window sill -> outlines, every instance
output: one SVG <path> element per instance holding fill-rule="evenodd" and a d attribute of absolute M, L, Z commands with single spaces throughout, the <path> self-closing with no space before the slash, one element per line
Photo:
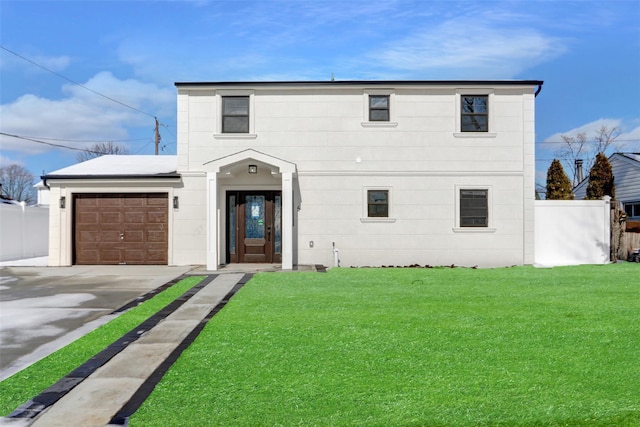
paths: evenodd
<path fill-rule="evenodd" d="M 481 227 L 455 227 L 452 229 L 454 233 L 493 233 L 497 230 L 495 228 Z"/>
<path fill-rule="evenodd" d="M 361 223 L 392 223 L 396 222 L 396 218 L 381 217 L 375 218 L 377 217 L 368 217 L 364 218 L 360 218 Z"/>
<path fill-rule="evenodd" d="M 255 139 L 257 138 L 257 134 L 245 133 L 227 133 L 219 134 L 221 133 L 217 133 L 213 135 L 215 139 Z"/>
<path fill-rule="evenodd" d="M 367 122 L 363 122 L 361 123 L 362 127 L 377 128 L 388 128 L 397 127 L 398 123 L 397 122 L 377 121 L 371 121 Z"/>
<path fill-rule="evenodd" d="M 456 132 L 452 135 L 457 138 L 495 138 L 498 134 L 494 132 Z"/>

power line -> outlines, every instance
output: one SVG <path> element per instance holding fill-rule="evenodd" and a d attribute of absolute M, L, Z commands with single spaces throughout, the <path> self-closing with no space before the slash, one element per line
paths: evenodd
<path fill-rule="evenodd" d="M 17 135 L 5 133 L 6 132 L 0 132 L 0 135 L 2 135 L 19 139 L 30 141 L 55 147 L 68 149 L 73 150 L 86 152 L 94 154 L 105 154 L 102 152 L 94 151 L 92 150 L 66 146 L 64 145 L 43 141 L 36 139 Z"/>
<path fill-rule="evenodd" d="M 97 143 L 120 142 L 129 142 L 144 141 L 149 138 L 143 138 L 124 140 L 114 140 L 110 139 L 104 140 L 84 140 L 64 139 L 44 137 L 32 136 L 21 136 L 27 138 L 32 138 L 40 140 L 52 141 L 67 142 L 90 143 Z"/>
<path fill-rule="evenodd" d="M 535 144 L 567 144 L 567 142 L 565 141 L 536 141 Z M 612 143 L 623 142 L 640 142 L 640 139 L 628 139 L 626 140 L 616 139 L 612 141 Z M 590 141 L 586 141 L 586 143 L 593 142 L 595 142 L 592 140 Z"/>
<path fill-rule="evenodd" d="M 53 74 L 82 88 L 106 99 L 128 108 L 138 112 L 155 118 L 155 114 L 148 113 L 137 108 L 131 106 L 125 103 L 103 94 L 99 92 L 89 88 L 73 80 L 50 69 L 7 48 L 1 45 L 0 44 L 0 48 L 32 64 Z"/>

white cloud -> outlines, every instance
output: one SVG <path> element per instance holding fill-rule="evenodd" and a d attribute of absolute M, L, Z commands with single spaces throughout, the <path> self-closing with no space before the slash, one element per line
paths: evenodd
<path fill-rule="evenodd" d="M 563 141 L 562 136 L 563 135 L 570 137 L 575 137 L 581 133 L 585 133 L 588 137 L 592 136 L 600 129 L 604 126 L 609 128 L 616 127 L 621 127 L 622 119 L 617 119 L 603 118 L 583 125 L 573 129 L 557 133 L 550 136 L 543 141 L 543 143 L 555 143 Z"/>
<path fill-rule="evenodd" d="M 94 141 L 121 140 L 129 137 L 127 127 L 146 126 L 153 128 L 153 118 L 91 92 L 76 85 L 63 85 L 63 92 L 67 97 L 60 99 L 50 99 L 30 94 L 24 95 L 11 103 L 0 106 L 0 113 L 2 117 L 1 132 L 28 137 L 84 141 Z M 175 93 L 172 88 L 161 88 L 156 85 L 143 83 L 135 80 L 119 80 L 108 72 L 101 72 L 82 85 L 134 108 L 160 117 L 175 114 Z M 54 147 L 11 137 L 1 136 L 0 143 L 4 151 L 12 151 L 31 154 L 42 153 Z M 81 148 L 88 146 L 90 142 L 51 142 Z"/>
<path fill-rule="evenodd" d="M 640 151 L 640 126 L 637 126 L 638 119 L 627 122 L 621 119 L 603 118 L 585 124 L 573 129 L 559 132 L 550 136 L 538 145 L 538 149 L 544 149 L 556 151 L 562 147 L 562 135 L 572 137 L 576 137 L 578 134 L 585 133 L 588 139 L 592 139 L 602 127 L 606 127 L 610 129 L 616 127 L 620 129 L 621 133 L 616 139 L 615 149 L 619 151 L 632 152 Z"/>
<path fill-rule="evenodd" d="M 371 59 L 377 58 L 383 65 L 394 69 L 421 73 L 429 78 L 477 78 L 494 79 L 513 78 L 527 69 L 554 58 L 566 52 L 565 42 L 558 38 L 546 35 L 538 30 L 519 25 L 511 28 L 504 24 L 505 17 L 501 16 L 499 21 L 493 20 L 462 18 L 450 20 L 441 24 L 416 33 L 381 50 L 370 54 Z"/>

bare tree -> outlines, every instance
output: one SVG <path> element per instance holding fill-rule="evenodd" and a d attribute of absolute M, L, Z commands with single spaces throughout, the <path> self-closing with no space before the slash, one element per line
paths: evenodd
<path fill-rule="evenodd" d="M 12 164 L 8 166 L 0 167 L 1 195 L 6 198 L 31 204 L 35 203 L 36 199 L 34 186 L 34 176 L 27 169 L 20 165 L 16 164 Z"/>
<path fill-rule="evenodd" d="M 578 175 L 576 165 L 576 160 L 583 160 L 583 165 L 585 172 L 590 170 L 598 153 L 603 153 L 607 155 L 613 150 L 617 150 L 621 147 L 615 142 L 621 133 L 621 129 L 617 126 L 609 127 L 604 125 L 595 132 L 594 138 L 589 139 L 586 133 L 580 133 L 574 136 L 560 135 L 564 143 L 563 147 L 555 153 L 564 164 L 565 169 L 569 171 L 572 178 L 573 187 L 578 184 Z"/>
<path fill-rule="evenodd" d="M 82 162 L 105 155 L 125 155 L 129 154 L 129 150 L 124 146 L 116 144 L 110 141 L 111 142 L 100 142 L 96 143 L 90 147 L 86 150 L 81 152 L 77 155 L 77 161 Z"/>

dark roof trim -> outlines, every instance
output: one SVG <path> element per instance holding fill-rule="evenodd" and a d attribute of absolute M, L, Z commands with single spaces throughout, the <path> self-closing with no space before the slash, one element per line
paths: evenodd
<path fill-rule="evenodd" d="M 175 172 L 170 173 L 165 173 L 150 175 L 123 174 L 109 175 L 94 175 L 90 174 L 80 175 L 45 175 L 41 176 L 44 185 L 47 185 L 47 180 L 93 180 L 116 179 L 177 179 L 181 178 L 181 175 Z"/>
<path fill-rule="evenodd" d="M 442 86 L 468 86 L 479 85 L 502 86 L 517 85 L 540 86 L 545 82 L 538 80 L 350 80 L 343 81 L 247 81 L 243 82 L 239 81 L 219 82 L 175 82 L 175 87 L 188 86 L 223 86 L 227 87 L 242 86 L 260 87 L 265 86 L 297 87 L 306 86 L 328 87 L 345 86 L 412 86 L 419 85 Z"/>

